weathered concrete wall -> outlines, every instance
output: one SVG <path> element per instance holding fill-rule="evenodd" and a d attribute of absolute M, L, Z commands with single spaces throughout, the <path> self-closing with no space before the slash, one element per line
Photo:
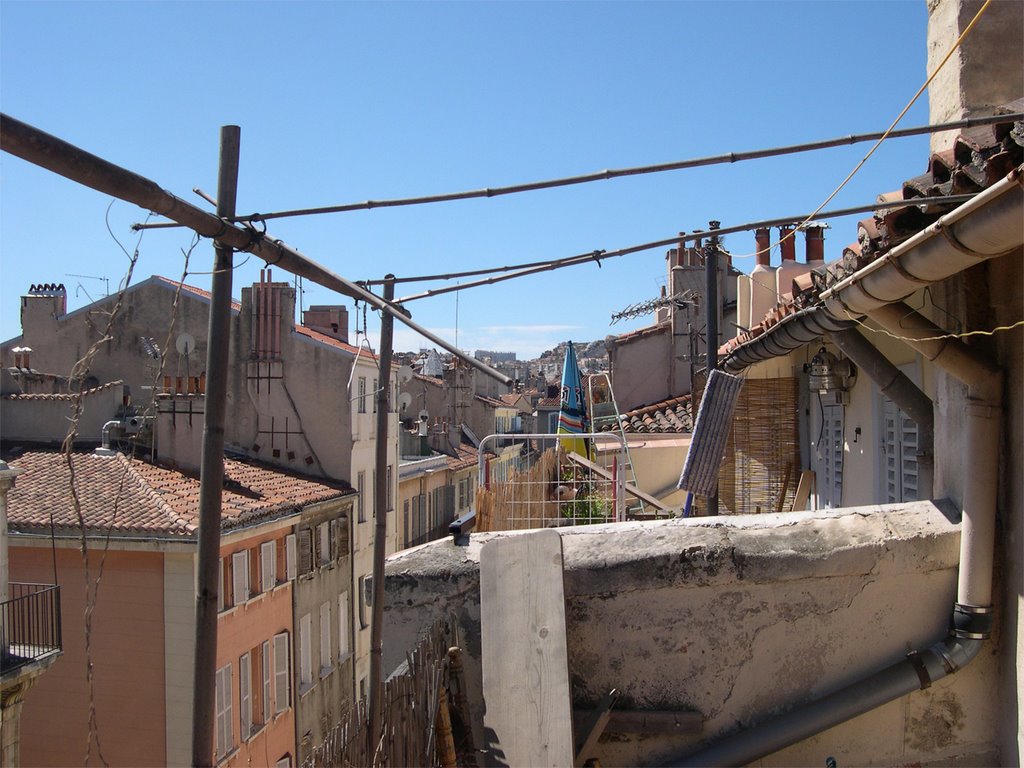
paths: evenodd
<path fill-rule="evenodd" d="M 682 393 L 671 393 L 668 389 L 668 363 L 671 358 L 671 328 L 667 323 L 663 328 L 625 339 L 609 346 L 609 360 L 613 389 L 619 411 L 623 413 L 643 405 L 651 404 Z"/>
<path fill-rule="evenodd" d="M 908 650 L 926 647 L 943 636 L 955 594 L 959 536 L 948 507 L 920 503 L 782 515 L 737 516 L 563 529 L 570 676 L 575 708 L 591 708 L 610 687 L 621 691 L 620 708 L 697 710 L 705 717 L 704 733 L 695 736 L 605 737 L 597 751 L 604 765 L 652 764 L 696 750 L 703 744 L 800 702 L 809 701 L 902 658 Z M 989 693 L 996 658 L 985 652 L 969 668 L 937 684 L 763 760 L 764 765 L 822 765 L 830 754 L 841 764 L 886 765 L 961 759 L 972 764 L 991 758 L 995 737 L 996 704 Z M 388 561 L 385 667 L 396 667 L 422 627 L 443 613 L 454 612 L 462 627 L 471 683 L 479 686 L 480 656 L 478 563 L 482 544 L 500 534 L 478 534 L 463 548 L 442 540 L 395 556 Z"/>

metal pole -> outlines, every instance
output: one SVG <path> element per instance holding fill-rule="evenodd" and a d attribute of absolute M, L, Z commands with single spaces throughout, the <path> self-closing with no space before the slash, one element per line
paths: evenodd
<path fill-rule="evenodd" d="M 218 242 L 215 247 L 215 260 L 212 278 L 206 368 L 205 414 L 200 477 L 198 552 L 198 577 L 196 607 L 196 633 L 194 667 L 192 762 L 194 766 L 210 766 L 214 765 L 215 685 L 217 649 L 217 617 L 222 487 L 224 474 L 224 441 L 228 367 L 233 249 Z M 217 200 L 217 215 L 226 218 L 235 215 L 240 139 L 240 127 L 224 125 L 221 129 L 220 161 Z"/>
<path fill-rule="evenodd" d="M 372 573 L 373 589 L 369 688 L 371 755 L 382 733 L 383 710 L 383 682 L 382 662 L 383 636 L 384 569 L 386 550 L 388 503 L 390 491 L 388 472 L 388 430 L 390 415 L 390 373 L 392 354 L 394 317 L 384 312 L 381 321 L 381 332 L 379 356 L 379 381 L 377 394 L 376 433 L 375 525 L 373 569 Z M 394 275 L 388 274 L 384 286 L 384 300 L 390 302 L 394 297 Z"/>
<path fill-rule="evenodd" d="M 127 201 L 171 219 L 222 245 L 255 254 L 269 264 L 306 278 L 324 287 L 362 301 L 392 316 L 432 342 L 506 385 L 512 385 L 512 379 L 477 360 L 411 320 L 408 312 L 397 308 L 356 284 L 330 271 L 284 243 L 252 228 L 238 227 L 171 194 L 152 181 L 91 154 L 5 114 L 0 114 L 0 148 L 19 157 L 86 186 Z"/>
<path fill-rule="evenodd" d="M 719 314 L 720 310 L 718 294 L 718 259 L 719 237 L 713 232 L 721 226 L 719 221 L 710 221 L 712 233 L 704 250 L 705 264 L 706 347 L 706 364 L 707 378 L 709 382 L 711 372 L 717 368 L 718 358 Z M 719 497 L 717 491 L 707 499 L 707 513 L 710 517 L 719 514 Z"/>

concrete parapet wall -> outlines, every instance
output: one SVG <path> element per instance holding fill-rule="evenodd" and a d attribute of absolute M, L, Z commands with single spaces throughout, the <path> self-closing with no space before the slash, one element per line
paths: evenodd
<path fill-rule="evenodd" d="M 611 687 L 620 690 L 619 708 L 699 711 L 705 718 L 703 734 L 637 737 L 607 734 L 597 751 L 604 765 L 654 764 L 699 748 L 702 744 L 852 682 L 942 638 L 955 597 L 960 531 L 947 504 L 916 503 L 803 513 L 690 519 L 563 529 L 569 668 L 575 708 L 591 708 Z M 993 654 L 984 652 L 969 668 L 939 683 L 763 760 L 764 765 L 823 765 L 829 755 L 842 764 L 893 764 L 988 760 L 994 743 L 993 706 L 985 685 L 997 672 Z M 479 710 L 480 643 L 479 558 L 483 543 L 504 534 L 477 534 L 463 547 L 441 540 L 394 556 L 388 561 L 384 668 L 397 666 L 421 629 L 443 613 L 455 613 L 462 632 L 470 684 Z"/>

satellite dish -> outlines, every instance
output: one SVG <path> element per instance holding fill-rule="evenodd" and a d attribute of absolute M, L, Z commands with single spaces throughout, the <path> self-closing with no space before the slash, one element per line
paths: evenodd
<path fill-rule="evenodd" d="M 175 343 L 177 351 L 182 355 L 187 357 L 193 352 L 195 351 L 196 345 L 194 337 L 190 334 L 186 332 L 178 335 Z"/>
<path fill-rule="evenodd" d="M 401 393 L 398 398 L 398 406 L 399 412 L 403 412 L 411 405 L 412 399 L 412 395 L 409 393 Z"/>
<path fill-rule="evenodd" d="M 397 371 L 397 379 L 399 383 L 405 383 L 411 380 L 413 376 L 413 369 L 408 365 L 402 365 Z"/>

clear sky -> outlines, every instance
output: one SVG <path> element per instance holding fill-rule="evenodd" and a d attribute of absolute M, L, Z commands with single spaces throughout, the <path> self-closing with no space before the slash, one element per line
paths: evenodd
<path fill-rule="evenodd" d="M 241 126 L 239 214 L 471 190 L 884 130 L 926 79 L 926 0 L 825 2 L 50 2 L 5 0 L 0 5 L 0 108 L 6 113 L 155 181 L 176 195 L 206 208 L 193 186 L 215 195 L 220 126 Z M 719 219 L 726 226 L 812 211 L 865 154 L 869 144 L 807 154 L 599 182 L 505 197 L 271 221 L 268 231 L 329 268 L 353 280 L 438 273 L 543 260 L 664 239 Z M 610 314 L 657 295 L 664 282 L 664 248 L 408 304 L 416 321 L 466 349 L 510 350 L 530 358 L 564 340 L 587 341 L 647 325 L 650 317 L 610 326 Z M 128 261 L 107 230 L 108 197 L 0 152 L 0 339 L 20 334 L 19 297 L 33 283 L 64 282 L 72 310 L 117 287 Z M 927 169 L 928 139 L 895 139 L 881 149 L 829 207 L 865 205 Z M 142 237 L 136 281 L 153 274 L 180 278 L 188 230 L 154 230 Z M 129 251 L 139 238 L 128 228 L 147 212 L 117 200 L 109 212 L 109 227 Z M 856 236 L 856 216 L 830 220 L 825 256 L 833 260 Z M 194 252 L 187 282 L 208 288 L 213 248 L 204 240 Z M 260 259 L 238 254 L 233 293 L 259 279 Z M 307 282 L 304 305 L 353 302 Z M 725 248 L 741 255 L 753 252 L 753 235 L 726 236 Z M 927 96 L 923 96 L 900 125 L 928 123 Z M 427 342 L 397 326 L 396 349 L 416 349 Z M 430 286 L 398 286 L 399 296 Z M 371 340 L 380 324 L 371 314 Z M 735 263 L 749 272 L 751 257 Z"/>

